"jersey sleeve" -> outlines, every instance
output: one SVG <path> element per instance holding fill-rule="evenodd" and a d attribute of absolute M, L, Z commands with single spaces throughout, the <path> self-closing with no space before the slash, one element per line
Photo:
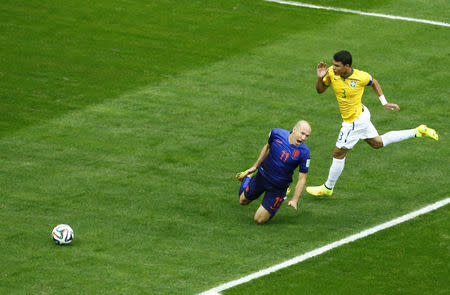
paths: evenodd
<path fill-rule="evenodd" d="M 274 133 L 275 129 L 272 129 L 269 134 L 268 143 L 270 146 L 274 140 L 274 135 L 275 135 Z"/>
<path fill-rule="evenodd" d="M 363 72 L 363 82 L 362 80 L 363 84 L 363 85 L 370 86 L 372 85 L 372 80 L 373 80 L 371 75 L 369 73 L 365 72 Z"/>
<path fill-rule="evenodd" d="M 304 173 L 308 173 L 310 162 L 310 153 L 309 148 L 303 155 L 301 158 L 301 160 L 299 166 L 299 172 Z"/>
<path fill-rule="evenodd" d="M 332 67 L 330 67 L 327 72 L 323 79 L 322 78 L 323 83 L 327 86 L 330 86 L 331 82 L 331 78 L 330 74 L 331 76 L 330 70 L 332 73 Z"/>

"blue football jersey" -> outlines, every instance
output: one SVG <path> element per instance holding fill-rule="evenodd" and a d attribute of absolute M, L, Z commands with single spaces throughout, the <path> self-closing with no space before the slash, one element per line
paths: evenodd
<path fill-rule="evenodd" d="M 258 171 L 269 181 L 274 185 L 281 188 L 287 188 L 292 181 L 293 173 L 297 167 L 299 167 L 299 171 L 306 174 L 308 171 L 310 159 L 310 151 L 308 146 L 304 143 L 296 147 L 296 146 L 290 144 L 288 139 L 291 131 L 280 129 L 272 129 L 267 143 L 270 145 L 270 151 L 268 155 L 258 168 Z"/>

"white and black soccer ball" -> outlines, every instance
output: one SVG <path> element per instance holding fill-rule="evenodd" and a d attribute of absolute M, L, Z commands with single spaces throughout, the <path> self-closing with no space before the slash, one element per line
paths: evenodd
<path fill-rule="evenodd" d="M 71 243 L 74 237 L 74 233 L 72 228 L 69 225 L 65 224 L 59 224 L 53 229 L 52 233 L 52 237 L 55 242 L 59 245 L 65 245 Z"/>

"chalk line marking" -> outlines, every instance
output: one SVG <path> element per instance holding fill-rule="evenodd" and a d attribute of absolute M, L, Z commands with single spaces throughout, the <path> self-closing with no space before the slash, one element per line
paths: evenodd
<path fill-rule="evenodd" d="M 368 236 L 385 229 L 392 227 L 421 215 L 425 214 L 444 206 L 450 203 L 450 197 L 437 202 L 392 220 L 347 237 L 340 240 L 295 257 L 284 262 L 259 271 L 230 282 L 226 283 L 201 293 L 198 295 L 219 295 L 223 291 L 250 281 L 288 267 L 324 253 L 329 251 L 335 248 Z"/>
<path fill-rule="evenodd" d="M 399 20 L 429 24 L 433 25 L 446 27 L 450 27 L 449 23 L 421 19 L 406 17 L 390 15 L 377 13 L 372 13 L 354 10 L 342 8 L 331 7 L 321 6 L 305 3 L 289 1 L 277 0 L 266 0 L 264 1 L 277 3 L 287 5 L 302 7 L 317 9 L 336 11 L 368 16 L 371 16 L 383 18 Z"/>

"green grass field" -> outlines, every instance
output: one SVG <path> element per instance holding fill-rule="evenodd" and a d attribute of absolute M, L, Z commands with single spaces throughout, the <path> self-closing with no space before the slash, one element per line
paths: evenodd
<path fill-rule="evenodd" d="M 448 283 L 448 230 L 441 227 L 448 222 L 449 206 L 438 211 L 419 217 L 409 222 L 376 234 L 354 243 L 334 250 L 326 254 L 243 285 L 224 291 L 224 295 L 241 294 L 274 294 L 282 290 L 281 294 L 446 294 L 450 291 Z"/>
<path fill-rule="evenodd" d="M 126 1 L 4 1 L 0 4 L 1 49 L 0 96 L 0 294 L 196 294 L 306 252 L 414 210 L 449 196 L 450 151 L 447 146 L 449 134 L 449 87 L 450 28 L 288 6 L 256 0 L 242 1 Z M 238 184 L 232 176 L 252 165 L 272 128 L 290 129 L 298 119 L 308 119 L 313 129 L 308 144 L 312 151 L 308 185 L 321 184 L 327 177 L 332 151 L 341 121 L 332 90 L 319 96 L 314 89 L 316 64 L 322 60 L 331 65 L 332 54 L 344 48 L 353 53 L 354 67 L 370 72 L 380 83 L 388 100 L 401 106 L 399 113 L 385 111 L 370 88 L 363 99 L 380 134 L 393 130 L 413 128 L 424 122 L 439 131 L 440 142 L 424 139 L 409 140 L 375 151 L 361 141 L 349 155 L 332 199 L 316 199 L 303 193 L 298 213 L 284 205 L 269 224 L 257 227 L 252 220 L 259 201 L 245 207 L 238 205 Z M 227 291 L 223 294 L 261 294 L 272 285 L 279 294 L 360 294 L 441 294 L 448 294 L 449 227 L 448 207 L 259 280 Z M 316 4 L 450 22 L 450 6 L 446 1 L 390 0 L 350 2 L 326 0 Z M 76 233 L 72 245 L 65 247 L 56 246 L 49 235 L 53 227 L 60 223 L 70 224 Z"/>

